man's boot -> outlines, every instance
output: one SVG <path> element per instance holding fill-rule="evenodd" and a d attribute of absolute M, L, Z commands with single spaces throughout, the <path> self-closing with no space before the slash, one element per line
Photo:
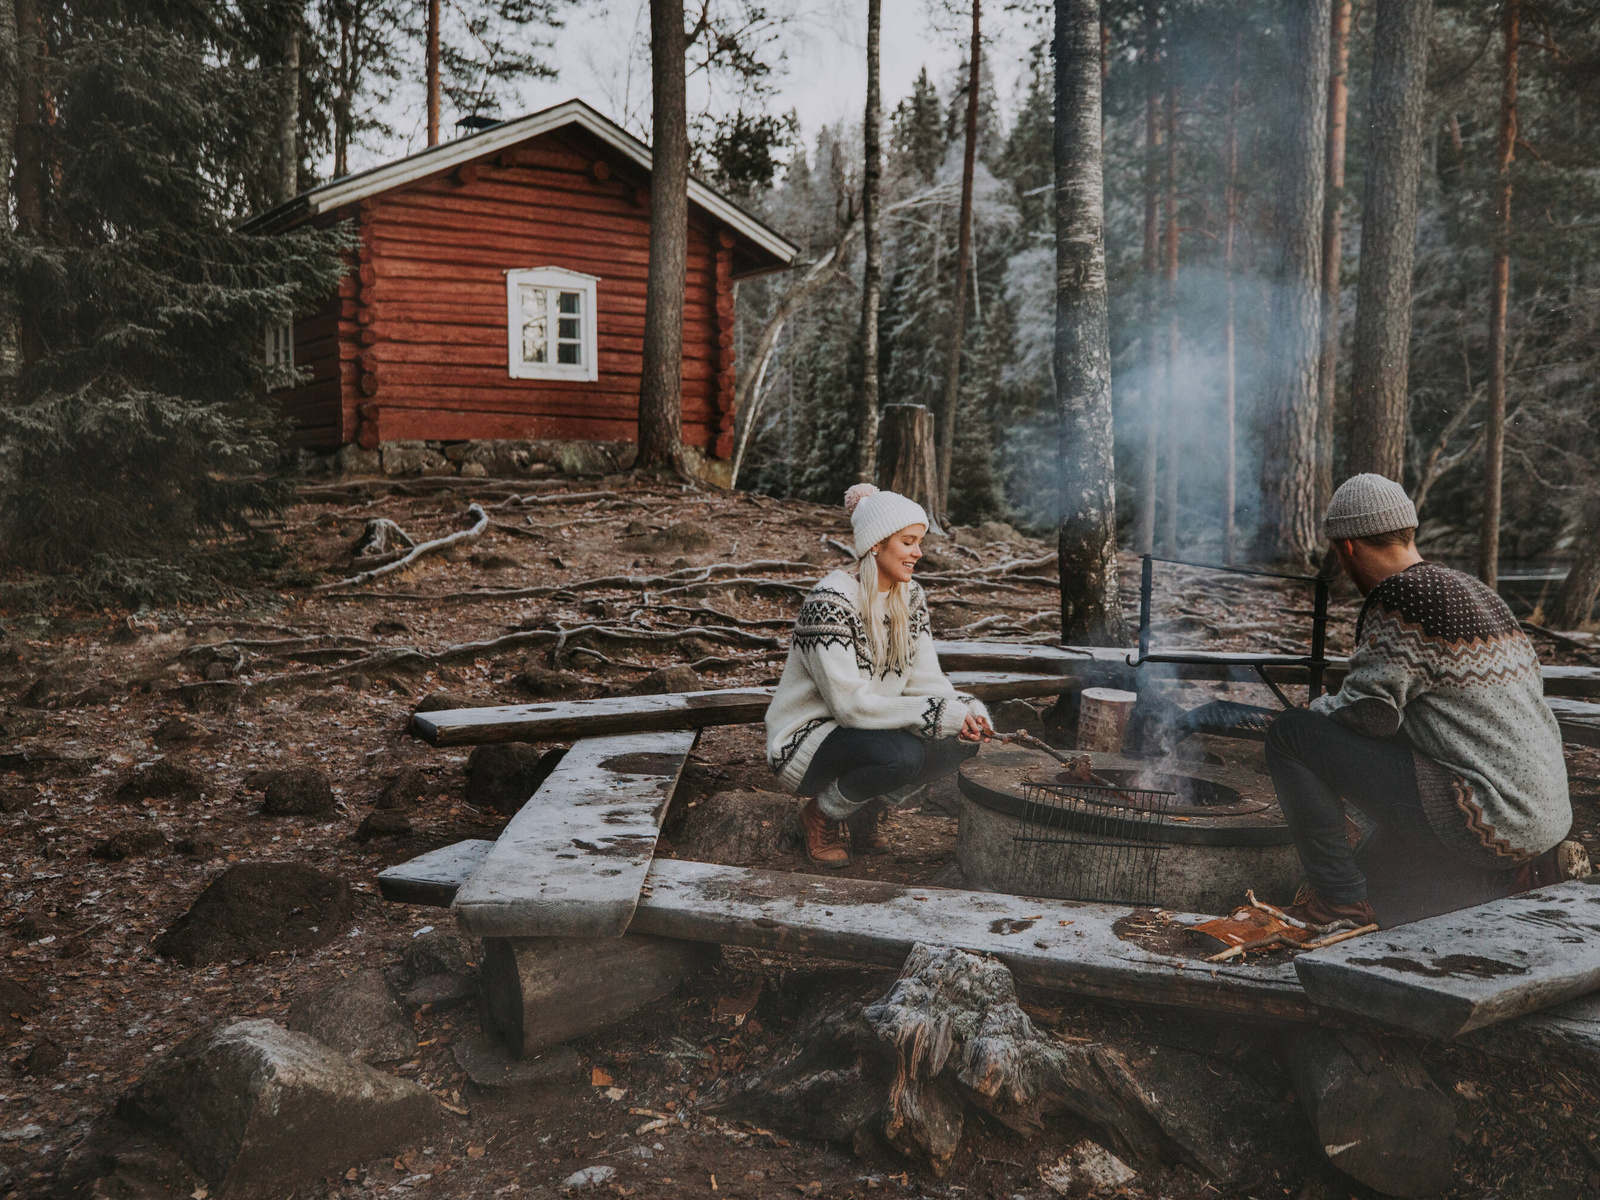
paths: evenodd
<path fill-rule="evenodd" d="M 847 820 L 846 824 L 851 840 L 852 847 L 858 852 L 882 852 L 888 849 L 889 843 L 887 832 L 889 805 L 883 796 L 869 801 Z"/>
<path fill-rule="evenodd" d="M 1377 924 L 1377 918 L 1371 905 L 1366 900 L 1350 903 L 1332 903 L 1322 898 L 1307 884 L 1301 887 L 1295 898 L 1295 902 L 1285 910 L 1287 915 L 1310 926 L 1318 928 L 1345 921 L 1353 922 L 1355 927 Z"/>
<path fill-rule="evenodd" d="M 832 869 L 844 868 L 850 864 L 850 858 L 841 830 L 841 823 L 829 817 L 821 811 L 816 798 L 811 798 L 801 812 L 800 821 L 805 843 L 807 859 L 814 865 Z"/>

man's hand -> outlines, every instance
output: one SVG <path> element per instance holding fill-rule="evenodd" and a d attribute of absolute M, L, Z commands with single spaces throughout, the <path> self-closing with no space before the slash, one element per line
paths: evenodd
<path fill-rule="evenodd" d="M 994 737 L 994 729 L 987 718 L 976 714 L 969 713 L 965 718 L 962 728 L 958 736 L 963 740 L 970 741 L 981 741 Z"/>

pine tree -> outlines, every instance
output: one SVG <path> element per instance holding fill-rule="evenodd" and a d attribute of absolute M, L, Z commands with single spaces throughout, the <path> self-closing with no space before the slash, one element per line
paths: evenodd
<path fill-rule="evenodd" d="M 249 519 L 279 510 L 288 498 L 288 483 L 276 469 L 279 427 L 265 387 L 283 376 L 263 361 L 263 330 L 311 307 L 338 283 L 343 232 L 307 230 L 268 237 L 236 234 L 230 227 L 244 200 L 244 182 L 269 154 L 276 81 L 233 11 L 220 5 L 74 0 L 53 7 L 47 84 L 54 109 L 40 223 L 6 235 L 0 267 L 30 318 L 27 353 L 11 402 L 0 409 L 0 551 L 13 568 L 59 574 L 58 587 L 93 601 L 164 601 L 212 590 L 272 552 Z"/>

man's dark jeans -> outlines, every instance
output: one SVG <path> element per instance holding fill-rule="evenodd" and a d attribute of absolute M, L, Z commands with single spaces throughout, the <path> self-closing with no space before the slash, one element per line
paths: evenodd
<path fill-rule="evenodd" d="M 1311 887 L 1325 900 L 1338 905 L 1368 900 L 1367 880 L 1348 841 L 1342 797 L 1376 824 L 1387 842 L 1441 862 L 1448 853 L 1434 835 L 1422 810 L 1411 750 L 1399 741 L 1364 736 L 1330 717 L 1302 709 L 1289 709 L 1277 715 L 1266 738 L 1266 758 L 1278 798 Z"/>

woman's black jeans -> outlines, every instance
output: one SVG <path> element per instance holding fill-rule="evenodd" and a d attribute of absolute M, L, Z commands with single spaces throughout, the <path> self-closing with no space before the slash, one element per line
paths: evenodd
<path fill-rule="evenodd" d="M 836 781 L 846 803 L 821 805 L 824 814 L 835 821 L 847 819 L 867 801 L 900 789 L 920 786 L 949 774 L 978 751 L 979 744 L 954 737 L 925 741 L 906 730 L 869 730 L 838 727 L 825 738 L 813 757 L 797 791 L 804 796 L 817 796 Z"/>

